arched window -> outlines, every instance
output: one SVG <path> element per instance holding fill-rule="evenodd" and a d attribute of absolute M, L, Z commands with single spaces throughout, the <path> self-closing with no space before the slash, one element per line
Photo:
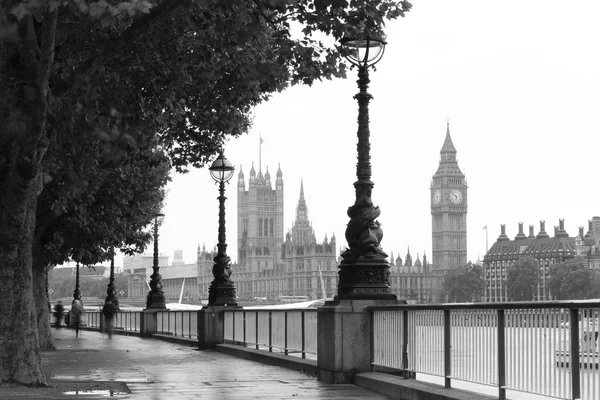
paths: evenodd
<path fill-rule="evenodd" d="M 274 235 L 274 220 L 272 219 L 270 219 L 270 236 L 273 237 Z"/>
<path fill-rule="evenodd" d="M 259 220 L 259 234 L 258 236 L 260 237 L 264 235 L 262 235 L 263 229 L 263 222 L 262 218 L 260 219 Z"/>
<path fill-rule="evenodd" d="M 268 226 L 269 224 L 268 222 L 269 220 L 265 218 L 264 221 L 264 235 L 265 237 L 269 236 Z"/>

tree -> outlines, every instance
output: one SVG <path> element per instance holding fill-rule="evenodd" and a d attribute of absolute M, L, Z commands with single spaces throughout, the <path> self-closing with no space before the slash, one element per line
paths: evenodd
<path fill-rule="evenodd" d="M 539 269 L 537 261 L 531 257 L 518 259 L 513 265 L 508 268 L 506 283 L 508 298 L 512 301 L 533 301 L 537 293 L 537 287 L 539 280 Z"/>
<path fill-rule="evenodd" d="M 101 150 L 103 143 L 94 135 L 82 133 L 79 140 L 56 142 L 51 146 L 43 164 L 46 184 L 38 199 L 35 236 L 33 244 L 33 283 L 40 348 L 53 349 L 51 334 L 48 322 L 46 275 L 49 269 L 68 260 L 76 260 L 85 265 L 93 265 L 111 258 L 114 245 L 128 253 L 143 251 L 145 244 L 151 240 L 151 235 L 145 229 L 162 206 L 165 195 L 165 186 L 169 178 L 170 163 L 165 154 L 154 146 L 148 148 L 141 146 L 125 150 L 128 156 L 118 164 L 110 158 L 106 159 Z"/>
<path fill-rule="evenodd" d="M 472 302 L 478 300 L 483 293 L 485 284 L 483 276 L 483 270 L 480 266 L 469 261 L 464 267 L 454 270 L 449 271 L 444 277 L 443 288 L 448 298 L 448 302 Z"/>
<path fill-rule="evenodd" d="M 585 268 L 583 261 L 580 257 L 567 260 L 559 264 L 552 265 L 549 270 L 550 277 L 547 284 L 549 290 L 552 296 L 560 300 L 573 300 L 597 298 L 600 297 L 600 275 L 597 271 Z"/>
<path fill-rule="evenodd" d="M 387 0 L 328 1 L 324 0 L 291 2 L 283 0 L 163 0 L 153 6 L 145 0 L 115 1 L 6 0 L 0 3 L 0 142 L 0 279 L 3 283 L 4 298 L 0 305 L 0 381 L 36 385 L 46 383 L 41 367 L 32 282 L 32 248 L 35 232 L 37 199 L 44 186 L 42 161 L 59 134 L 75 140 L 81 132 L 94 132 L 109 139 L 106 149 L 117 161 L 126 156 L 121 145 L 129 142 L 135 147 L 157 133 L 174 166 L 182 171 L 189 165 L 202 166 L 210 160 L 228 137 L 238 136 L 248 129 L 252 108 L 273 93 L 295 83 L 311 84 L 316 79 L 344 76 L 345 68 L 337 51 L 310 36 L 321 31 L 337 40 L 360 33 L 379 35 L 386 19 L 398 18 L 411 8 L 410 3 Z M 293 38 L 291 26 L 299 22 L 304 37 Z"/>

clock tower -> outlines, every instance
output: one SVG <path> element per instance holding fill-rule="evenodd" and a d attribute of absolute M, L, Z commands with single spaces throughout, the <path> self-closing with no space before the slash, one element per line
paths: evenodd
<path fill-rule="evenodd" d="M 466 226 L 467 208 L 467 186 L 465 176 L 459 168 L 456 156 L 457 152 L 450 137 L 449 124 L 448 122 L 445 140 L 440 153 L 441 157 L 437 171 L 432 178 L 431 187 L 432 241 L 432 270 L 441 272 L 462 267 L 467 263 L 467 230 Z"/>

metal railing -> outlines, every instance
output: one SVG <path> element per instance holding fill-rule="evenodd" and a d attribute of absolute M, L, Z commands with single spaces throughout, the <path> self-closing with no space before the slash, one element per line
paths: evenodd
<path fill-rule="evenodd" d="M 407 377 L 419 373 L 442 377 L 446 387 L 451 387 L 452 379 L 497 387 L 499 399 L 506 399 L 506 390 L 537 394 L 556 398 L 592 400 L 600 398 L 599 342 L 598 344 L 600 301 L 579 301 L 574 302 L 481 303 L 467 304 L 416 305 L 377 307 L 369 308 L 372 313 L 372 365 L 375 370 L 380 367 L 403 371 Z"/>
<path fill-rule="evenodd" d="M 130 331 L 140 331 L 141 317 L 141 313 L 137 311 L 120 311 L 115 315 L 114 329 L 120 329 Z"/>
<path fill-rule="evenodd" d="M 88 327 L 99 328 L 101 323 L 102 315 L 101 311 L 86 311 L 85 314 L 85 325 Z"/>
<path fill-rule="evenodd" d="M 198 338 L 198 311 L 162 311 L 157 313 L 156 317 L 157 319 L 157 333 L 166 334 L 170 334 L 177 337 Z"/>
<path fill-rule="evenodd" d="M 286 355 L 297 355 L 303 358 L 315 357 L 317 353 L 317 310 L 258 310 L 247 309 L 243 310 L 225 310 L 224 315 L 224 343 L 239 344 L 245 347 L 253 347 L 257 349 L 280 352 Z"/>
<path fill-rule="evenodd" d="M 120 311 L 116 314 L 113 328 L 116 329 L 140 332 L 141 314 L 139 311 Z M 103 316 L 101 311 L 88 311 L 85 313 L 86 327 L 100 328 Z"/>

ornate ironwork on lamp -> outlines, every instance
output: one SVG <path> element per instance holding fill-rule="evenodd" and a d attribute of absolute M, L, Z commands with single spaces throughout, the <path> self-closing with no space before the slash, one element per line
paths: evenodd
<path fill-rule="evenodd" d="M 117 296 L 116 287 L 114 283 L 115 280 L 114 275 L 114 246 L 111 249 L 111 257 L 110 272 L 109 283 L 107 286 L 107 297 L 106 295 L 105 303 L 111 302 L 117 306 L 117 310 L 119 307 L 119 301 Z"/>
<path fill-rule="evenodd" d="M 235 169 L 232 163 L 226 159 L 222 150 L 220 155 L 209 168 L 211 176 L 219 186 L 219 217 L 218 252 L 214 260 L 214 265 L 212 270 L 214 278 L 209 288 L 208 306 L 237 306 L 236 293 L 235 283 L 230 279 L 232 273 L 231 266 L 231 258 L 226 254 L 225 213 L 225 183 L 229 181 L 233 175 Z"/>
<path fill-rule="evenodd" d="M 77 261 L 76 266 L 76 274 L 75 287 L 73 295 L 73 299 L 76 300 L 81 300 L 80 284 L 79 265 L 79 261 Z"/>
<path fill-rule="evenodd" d="M 396 296 L 391 292 L 389 276 L 390 265 L 387 261 L 387 255 L 380 246 L 383 234 L 380 224 L 376 219 L 380 214 L 380 208 L 373 205 L 371 195 L 374 184 L 371 179 L 369 115 L 368 108 L 372 96 L 367 91 L 369 82 L 368 69 L 373 66 L 382 58 L 387 43 L 383 40 L 369 37 L 345 39 L 341 43 L 346 59 L 358 68 L 358 81 L 359 92 L 354 97 L 359 105 L 358 122 L 358 145 L 357 180 L 354 184 L 356 197 L 355 202 L 348 210 L 349 220 L 345 234 L 349 248 L 341 255 L 343 259 L 339 267 L 338 300 L 351 299 L 383 299 L 396 300 Z"/>
<path fill-rule="evenodd" d="M 165 215 L 160 213 L 155 215 L 154 228 L 154 246 L 153 269 L 153 274 L 151 275 L 150 290 L 148 293 L 147 300 L 146 309 L 166 309 L 165 298 L 163 290 L 162 291 L 163 285 L 159 272 L 158 247 L 158 226 L 164 216 Z"/>

